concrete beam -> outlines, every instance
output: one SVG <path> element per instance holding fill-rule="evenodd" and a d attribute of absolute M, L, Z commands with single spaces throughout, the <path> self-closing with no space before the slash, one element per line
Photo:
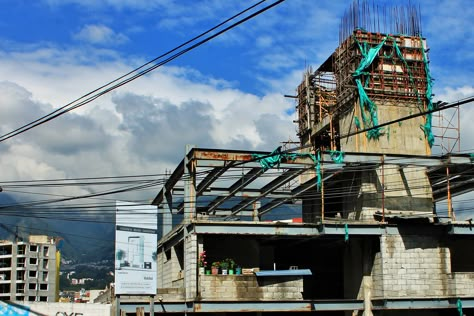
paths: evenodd
<path fill-rule="evenodd" d="M 372 300 L 372 310 L 397 310 L 420 309 L 424 310 L 429 309 L 457 309 L 457 302 L 458 298 L 414 298 L 410 299 L 394 299 Z M 461 298 L 463 308 L 474 308 L 474 298 L 470 297 L 465 298 Z"/>
<path fill-rule="evenodd" d="M 244 235 L 263 235 L 276 236 L 280 235 L 289 236 L 316 236 L 320 235 L 320 227 L 307 225 L 283 223 L 266 223 L 254 224 L 251 222 L 232 222 L 228 222 L 224 225 L 218 222 L 212 223 L 205 223 L 201 222 L 199 223 L 195 223 L 194 230 L 195 234 L 221 234 Z"/>
<path fill-rule="evenodd" d="M 448 234 L 453 235 L 474 235 L 474 224 L 469 224 L 467 221 L 466 224 L 459 224 L 455 223 L 449 224 Z"/>
<path fill-rule="evenodd" d="M 303 312 L 326 311 L 346 311 L 363 310 L 363 300 L 339 299 L 333 300 L 276 301 L 225 301 L 173 302 L 155 301 L 154 308 L 154 313 L 207 313 L 230 312 Z M 375 311 L 392 310 L 416 310 L 457 309 L 457 302 L 458 298 L 407 298 L 403 299 L 388 299 L 372 300 L 372 309 Z M 137 308 L 144 308 L 145 313 L 150 311 L 150 304 L 147 302 L 121 302 L 120 309 L 131 315 L 135 315 Z M 471 297 L 461 298 L 463 309 L 474 308 L 474 298 Z"/>
<path fill-rule="evenodd" d="M 321 300 L 319 301 L 237 301 L 187 302 L 186 304 L 182 302 L 155 302 L 154 307 L 154 313 L 207 313 L 230 312 L 300 312 L 323 311 L 340 311 L 363 310 L 363 302 L 360 300 Z M 143 307 L 146 313 L 150 308 L 149 304 L 143 303 L 134 304 L 134 303 L 121 304 L 120 308 L 128 314 L 135 314 L 137 307 Z"/>

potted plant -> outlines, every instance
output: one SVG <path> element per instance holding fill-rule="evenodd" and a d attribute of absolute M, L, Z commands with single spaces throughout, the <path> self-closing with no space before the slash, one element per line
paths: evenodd
<path fill-rule="evenodd" d="M 229 270 L 228 274 L 233 275 L 235 270 L 236 264 L 234 260 L 230 258 L 226 258 L 228 259 L 225 259 L 225 261 L 228 265 L 228 270 L 229 268 L 228 272 Z"/>
<path fill-rule="evenodd" d="M 220 263 L 221 272 L 223 275 L 227 275 L 228 273 L 229 263 L 225 260 Z"/>
<path fill-rule="evenodd" d="M 212 263 L 211 267 L 211 271 L 213 275 L 217 275 L 219 270 L 220 264 L 222 264 L 218 261 L 216 261 Z"/>
<path fill-rule="evenodd" d="M 199 255 L 198 263 L 199 269 L 199 274 L 201 274 L 201 275 L 205 273 L 205 269 L 207 266 L 206 256 L 206 252 L 204 251 L 202 251 Z"/>

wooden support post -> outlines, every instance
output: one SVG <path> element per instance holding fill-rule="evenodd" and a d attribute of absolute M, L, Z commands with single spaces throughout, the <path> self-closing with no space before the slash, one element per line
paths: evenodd
<path fill-rule="evenodd" d="M 355 144 L 356 152 L 360 152 L 359 143 L 359 135 L 361 134 L 356 134 L 355 136 L 354 134 L 355 140 Z M 357 104 L 356 103 L 355 109 L 355 113 L 356 117 L 360 118 L 359 112 Z M 356 127 L 355 128 L 357 133 L 359 130 L 359 129 L 356 125 Z"/>
<path fill-rule="evenodd" d="M 450 167 L 446 166 L 447 185 L 447 193 L 448 211 L 448 216 L 449 220 L 455 220 L 453 215 L 452 208 L 452 202 L 450 188 L 450 175 L 449 168 Z"/>
<path fill-rule="evenodd" d="M 321 158 L 320 164 L 321 182 L 321 221 L 324 222 L 325 213 L 324 196 L 324 174 L 323 163 L 323 159 L 324 155 L 322 155 Z"/>
<path fill-rule="evenodd" d="M 382 155 L 381 158 L 381 187 L 382 185 L 381 191 L 382 209 L 382 221 L 384 224 L 385 220 L 385 209 L 384 205 L 385 199 L 385 195 L 384 193 L 385 189 L 384 170 L 384 155 Z"/>
<path fill-rule="evenodd" d="M 136 310 L 136 316 L 145 316 L 144 307 L 137 307 Z"/>
<path fill-rule="evenodd" d="M 333 145 L 333 130 L 332 117 L 333 116 L 329 115 L 329 122 L 330 130 L 329 128 L 330 132 L 330 149 L 333 150 L 334 150 Z"/>

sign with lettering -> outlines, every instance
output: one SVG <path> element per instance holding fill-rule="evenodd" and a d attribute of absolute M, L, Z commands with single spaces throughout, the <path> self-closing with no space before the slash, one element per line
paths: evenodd
<path fill-rule="evenodd" d="M 141 205 L 133 203 L 117 201 L 116 208 L 116 231 L 115 254 L 115 294 L 139 295 L 141 294 L 152 295 L 156 295 L 156 274 L 157 224 L 157 207 L 150 205 Z"/>

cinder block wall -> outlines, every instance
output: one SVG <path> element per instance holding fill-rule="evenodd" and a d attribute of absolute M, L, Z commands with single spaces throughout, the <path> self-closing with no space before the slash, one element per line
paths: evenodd
<path fill-rule="evenodd" d="M 451 296 L 460 297 L 466 296 L 470 297 L 474 296 L 474 272 L 457 272 L 449 274 L 449 282 L 450 286 Z"/>
<path fill-rule="evenodd" d="M 184 244 L 184 257 L 185 255 L 184 261 L 185 265 L 184 269 L 185 277 L 184 279 L 185 283 L 186 298 L 190 300 L 196 296 L 198 261 L 198 246 L 197 235 L 193 234 L 189 234 L 185 237 Z"/>
<path fill-rule="evenodd" d="M 181 269 L 178 258 L 176 253 L 176 249 L 174 247 L 168 251 L 168 256 L 161 248 L 157 257 L 157 267 L 158 265 L 157 274 L 157 284 L 158 288 L 170 288 L 175 287 L 174 284 L 176 280 L 180 279 L 179 273 Z"/>
<path fill-rule="evenodd" d="M 276 277 L 264 277 L 258 278 L 254 275 L 200 275 L 200 295 L 202 300 L 294 300 L 298 300 L 303 298 L 303 277 L 294 277 L 296 276 L 286 277 L 282 276 Z"/>
<path fill-rule="evenodd" d="M 403 298 L 408 296 L 413 297 L 436 297 L 449 296 L 451 293 L 448 275 L 451 271 L 450 253 L 449 248 L 441 246 L 436 237 L 415 235 L 388 235 L 380 237 L 380 253 L 376 254 L 372 273 L 373 283 L 373 298 Z"/>
<path fill-rule="evenodd" d="M 164 288 L 168 285 L 170 281 L 169 281 L 167 276 L 169 275 L 168 271 L 166 271 L 167 268 L 165 264 L 166 258 L 166 257 L 164 253 L 161 248 L 157 255 L 157 287 L 160 288 Z"/>

